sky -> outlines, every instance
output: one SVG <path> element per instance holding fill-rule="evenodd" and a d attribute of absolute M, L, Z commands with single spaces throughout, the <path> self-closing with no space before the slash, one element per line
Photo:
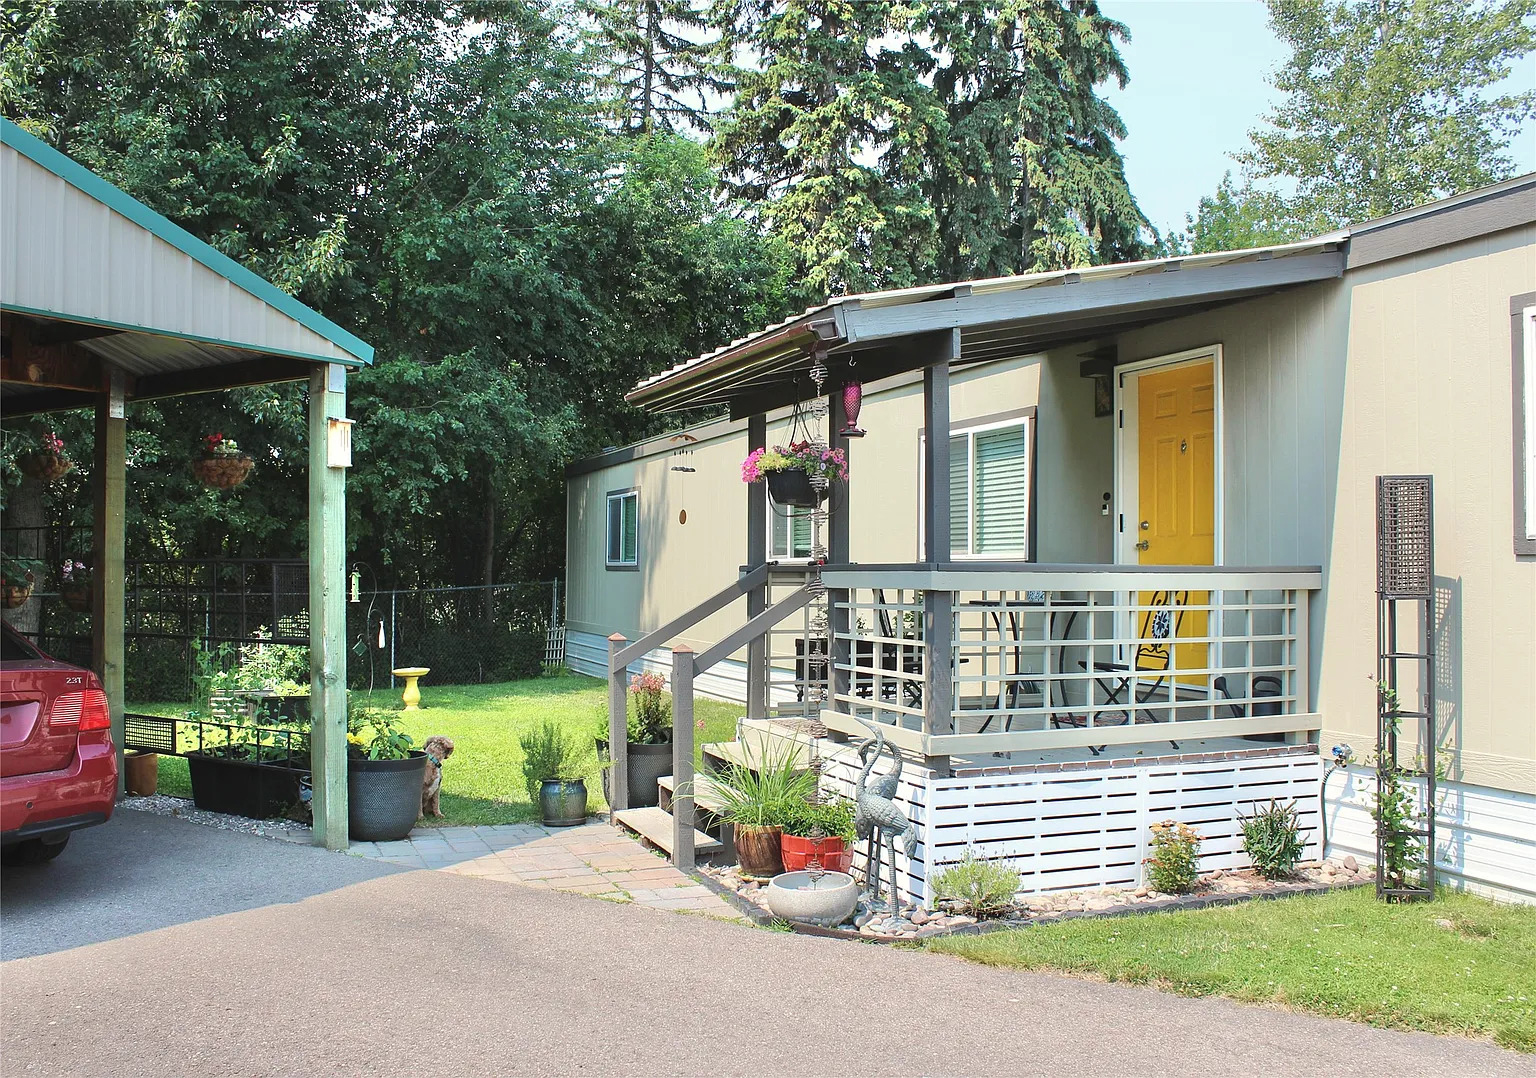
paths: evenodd
<path fill-rule="evenodd" d="M 1130 187 L 1145 215 L 1159 231 L 1181 228 L 1201 196 L 1214 192 L 1225 170 L 1241 171 L 1228 155 L 1247 145 L 1247 134 L 1279 96 L 1266 79 L 1288 55 L 1267 25 L 1267 9 L 1257 0 L 1101 0 L 1101 11 L 1128 26 L 1132 40 L 1120 46 L 1130 77 L 1126 91 L 1111 85 L 1101 91 L 1123 118 L 1129 133 L 1122 145 Z M 1536 125 L 1529 124 L 1509 149 L 1518 173 L 1536 170 Z M 1515 88 L 1536 86 L 1536 62 L 1528 62 L 1508 82 Z"/>

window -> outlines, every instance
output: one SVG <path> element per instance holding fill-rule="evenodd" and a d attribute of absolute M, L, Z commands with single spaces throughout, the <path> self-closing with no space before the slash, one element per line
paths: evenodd
<path fill-rule="evenodd" d="M 770 557 L 777 560 L 807 559 L 811 558 L 811 508 L 783 508 L 769 504 L 771 533 L 770 540 Z"/>
<path fill-rule="evenodd" d="M 1514 392 L 1515 504 L 1514 548 L 1517 555 L 1536 555 L 1536 292 L 1514 297 L 1511 304 L 1514 366 L 1512 387 Z"/>
<path fill-rule="evenodd" d="M 610 492 L 607 497 L 607 542 L 606 565 L 611 568 L 637 567 L 638 527 L 638 489 Z"/>
<path fill-rule="evenodd" d="M 1030 526 L 1033 419 L 1029 417 L 979 425 L 952 433 L 950 444 L 950 500 L 951 548 L 953 556 L 1022 559 L 1030 557 Z"/>

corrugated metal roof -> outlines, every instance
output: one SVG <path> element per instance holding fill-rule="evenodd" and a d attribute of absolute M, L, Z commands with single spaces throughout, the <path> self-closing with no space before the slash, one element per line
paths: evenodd
<path fill-rule="evenodd" d="M 1160 292 L 1149 283 L 1165 274 L 1182 273 L 1180 295 L 1167 306 L 1182 309 L 1254 294 L 1306 280 L 1322 279 L 1342 273 L 1342 259 L 1334 256 L 1349 235 L 1341 231 L 1300 242 L 1264 248 L 1175 257 L 859 294 L 835 299 L 643 380 L 626 396 L 629 401 L 661 410 L 695 407 L 743 397 L 803 371 L 807 351 L 819 342 L 831 355 L 858 346 L 950 326 L 964 330 L 963 358 L 978 361 L 1015 355 L 1055 331 L 1091 335 L 1095 329 L 1120 329 L 1170 316 L 1167 309 L 1148 313 L 1135 296 L 1144 291 L 1150 299 Z M 1070 327 L 1060 320 L 1069 313 L 1077 319 Z M 1129 282 L 1126 287 L 1109 289 L 1110 282 Z M 1145 279 L 1150 287 L 1137 288 L 1136 280 Z"/>
<path fill-rule="evenodd" d="M 0 235 L 0 308 L 33 318 L 65 321 L 124 332 L 120 337 L 93 339 L 86 347 L 136 373 L 166 373 L 237 362 L 260 355 L 283 356 L 307 361 L 358 365 L 372 362 L 372 347 L 11 122 L 0 120 Z"/>

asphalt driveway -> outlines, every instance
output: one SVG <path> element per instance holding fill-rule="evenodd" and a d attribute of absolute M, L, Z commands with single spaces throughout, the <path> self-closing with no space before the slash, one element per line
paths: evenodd
<path fill-rule="evenodd" d="M 169 821 L 145 824 L 204 852 L 196 865 L 171 860 L 96 879 L 94 904 L 70 896 L 81 918 L 103 908 L 113 927 L 96 942 L 0 964 L 0 1071 L 5 1074 L 200 1075 L 793 1074 L 1259 1074 L 1492 1076 L 1536 1074 L 1536 1061 L 1482 1043 L 1389 1031 L 1213 999 L 1186 999 L 1154 991 L 980 967 L 942 956 L 775 933 L 710 919 L 427 870 L 379 873 L 375 863 Z M 35 941 L 44 922 L 81 943 L 90 932 L 41 917 L 41 888 L 33 884 L 29 901 L 16 906 Z M 156 893 L 165 911 L 125 910 Z M 13 903 L 8 893 L 1 928 L 12 931 Z"/>
<path fill-rule="evenodd" d="M 395 866 L 141 812 L 118 810 L 107 824 L 74 833 L 66 850 L 48 865 L 7 867 L 0 878 L 0 960 L 39 955 L 247 909 L 291 902 L 401 870 Z"/>

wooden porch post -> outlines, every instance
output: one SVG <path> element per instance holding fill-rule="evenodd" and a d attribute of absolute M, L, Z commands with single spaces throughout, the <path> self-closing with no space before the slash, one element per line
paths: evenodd
<path fill-rule="evenodd" d="M 625 647 L 627 640 L 622 634 L 614 633 L 608 637 L 609 652 L 608 667 L 609 686 L 608 701 L 610 767 L 607 791 L 610 813 L 610 822 L 617 826 L 616 814 L 628 808 L 627 740 L 627 668 L 617 662 L 617 655 Z"/>
<path fill-rule="evenodd" d="M 749 572 L 768 561 L 769 512 L 766 482 L 746 484 L 747 510 L 746 565 Z M 757 637 L 747 645 L 747 718 L 765 718 L 768 713 L 768 661 L 766 637 Z M 766 414 L 754 414 L 748 418 L 747 435 L 747 453 L 766 446 Z M 748 620 L 767 609 L 768 588 L 766 584 L 747 591 L 746 598 Z"/>
<path fill-rule="evenodd" d="M 949 562 L 952 554 L 950 508 L 950 364 L 960 356 L 960 331 L 952 330 L 937 336 L 924 373 L 924 459 L 926 500 L 924 507 L 925 561 L 934 567 Z M 924 593 L 924 637 L 926 644 L 923 729 L 927 735 L 953 734 L 953 693 L 952 662 L 953 598 L 950 592 L 930 591 Z M 939 776 L 949 772 L 948 756 L 929 757 L 925 764 Z"/>
<path fill-rule="evenodd" d="M 671 813 L 673 821 L 673 849 L 671 859 L 674 866 L 684 871 L 693 871 L 696 861 L 694 817 L 694 694 L 695 652 L 684 643 L 672 648 L 673 730 L 673 799 Z"/>
<path fill-rule="evenodd" d="M 118 795 L 124 793 L 124 747 L 125 672 L 124 667 L 126 428 L 123 371 L 104 363 L 106 383 L 96 399 L 93 490 L 92 663 L 107 697 L 111 722 L 111 735 L 118 755 Z"/>
<path fill-rule="evenodd" d="M 335 363 L 313 368 L 309 388 L 309 615 L 311 675 L 311 753 L 314 843 L 338 851 L 349 846 L 347 790 L 347 673 L 345 607 L 345 470 L 340 461 L 332 461 L 328 452 L 330 420 L 345 418 L 346 397 L 345 368 Z"/>

